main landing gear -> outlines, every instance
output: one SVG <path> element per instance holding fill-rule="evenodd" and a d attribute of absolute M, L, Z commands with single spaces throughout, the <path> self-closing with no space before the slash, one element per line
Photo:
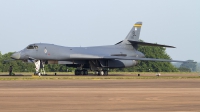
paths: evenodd
<path fill-rule="evenodd" d="M 94 75 L 103 76 L 108 76 L 108 70 L 100 70 L 93 72 L 96 74 Z M 85 69 L 81 70 L 76 69 L 75 71 L 75 75 L 88 75 L 88 70 Z"/>
<path fill-rule="evenodd" d="M 75 75 L 88 75 L 88 70 L 82 69 L 84 70 L 80 70 L 76 69 L 75 71 Z"/>
<path fill-rule="evenodd" d="M 108 64 L 107 62 L 106 66 L 102 66 L 100 62 L 97 60 L 91 60 L 93 61 L 89 61 L 88 63 L 90 67 L 90 70 L 95 72 L 93 73 L 96 75 L 107 76 L 108 74 L 108 69 L 109 71 Z M 84 64 L 81 64 L 75 71 L 75 75 L 88 75 L 88 70 L 84 69 L 83 70 Z"/>
<path fill-rule="evenodd" d="M 101 76 L 99 75 L 104 76 L 108 76 L 108 70 L 99 70 L 94 72 L 96 73 L 94 74 Z"/>
<path fill-rule="evenodd" d="M 96 74 L 94 75 L 103 76 L 108 76 L 108 70 L 101 70 L 93 72 Z M 75 75 L 88 75 L 88 70 L 82 69 L 84 70 L 80 70 L 76 69 L 75 71 Z"/>

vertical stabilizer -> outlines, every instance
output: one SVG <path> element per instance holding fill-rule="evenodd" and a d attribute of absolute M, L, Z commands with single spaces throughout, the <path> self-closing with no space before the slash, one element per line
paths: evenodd
<path fill-rule="evenodd" d="M 126 40 L 137 41 L 139 41 L 140 32 L 142 24 L 142 22 L 139 22 L 135 23 L 133 27 L 126 37 Z"/>

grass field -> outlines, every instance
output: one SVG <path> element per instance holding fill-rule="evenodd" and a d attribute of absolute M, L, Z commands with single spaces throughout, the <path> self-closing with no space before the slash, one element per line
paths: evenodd
<path fill-rule="evenodd" d="M 137 74 L 141 74 L 148 75 L 146 74 L 151 75 L 156 74 L 156 72 L 109 72 L 110 75 L 114 74 L 117 75 L 123 75 L 121 74 L 130 75 Z M 165 74 L 183 75 L 193 75 L 200 74 L 199 72 L 161 72 L 159 73 L 164 75 Z M 47 74 L 52 75 L 56 74 L 54 73 L 65 75 L 72 75 L 75 73 L 73 72 L 47 72 Z M 31 75 L 34 73 L 32 72 L 16 72 L 18 73 L 14 73 L 17 74 L 27 75 Z M 9 73 L 8 72 L 0 72 L 0 75 L 4 75 Z M 93 74 L 93 72 L 89 72 L 89 74 Z"/>
<path fill-rule="evenodd" d="M 17 75 L 13 76 L 9 76 L 8 73 L 0 73 L 0 80 L 81 80 L 106 80 L 110 79 L 114 80 L 121 79 L 200 79 L 200 73 L 192 72 L 193 73 L 189 73 L 183 72 L 185 73 L 177 72 L 163 72 L 159 74 L 161 74 L 159 77 L 155 75 L 158 73 L 146 72 L 111 72 L 110 71 L 109 76 L 96 76 L 91 73 L 90 74 L 89 76 L 74 76 L 72 72 L 66 72 L 68 73 L 62 72 L 57 72 L 57 73 L 56 77 L 54 74 L 56 74 L 52 72 L 46 73 L 49 75 L 45 76 L 34 76 L 33 73 L 26 73 L 22 72 L 24 73 L 14 73 Z M 140 74 L 140 76 L 137 75 Z"/>

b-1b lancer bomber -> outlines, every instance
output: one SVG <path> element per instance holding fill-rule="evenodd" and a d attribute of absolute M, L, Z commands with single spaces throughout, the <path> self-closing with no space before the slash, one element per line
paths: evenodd
<path fill-rule="evenodd" d="M 74 67 L 76 68 L 75 73 L 75 75 L 88 75 L 88 71 L 89 69 L 95 72 L 95 74 L 100 75 L 108 75 L 108 72 L 109 68 L 121 68 L 135 66 L 139 60 L 144 61 L 151 61 L 174 62 L 184 62 L 182 61 L 175 60 L 161 59 L 149 58 L 145 58 L 145 55 L 137 50 L 138 46 L 139 45 L 152 46 L 156 46 L 165 47 L 176 48 L 172 46 L 158 44 L 143 42 L 139 41 L 140 32 L 141 30 L 142 22 L 136 22 L 124 40 L 117 43 L 118 44 L 105 46 L 83 47 L 66 47 L 52 44 L 40 43 L 31 44 L 29 45 L 24 49 L 20 51 L 13 54 L 12 54 L 11 58 L 18 60 L 22 60 L 26 62 L 32 62 L 34 63 L 36 67 L 36 71 L 35 73 L 40 75 L 40 69 L 42 69 L 43 71 L 44 64 L 64 64 L 69 67 Z"/>

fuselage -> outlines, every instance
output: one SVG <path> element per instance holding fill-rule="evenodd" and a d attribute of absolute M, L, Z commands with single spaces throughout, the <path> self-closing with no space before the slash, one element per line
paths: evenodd
<path fill-rule="evenodd" d="M 88 47 L 70 47 L 60 46 L 52 44 L 40 43 L 34 43 L 36 44 L 31 44 L 22 50 L 13 54 L 11 57 L 15 59 L 26 60 L 29 58 L 31 58 L 43 60 L 55 60 L 60 61 L 73 60 L 73 58 L 69 56 L 73 54 L 81 54 L 97 56 L 120 56 L 139 57 L 144 57 L 144 54 L 138 51 L 133 47 L 130 45 L 125 46 L 119 45 L 100 46 Z"/>

